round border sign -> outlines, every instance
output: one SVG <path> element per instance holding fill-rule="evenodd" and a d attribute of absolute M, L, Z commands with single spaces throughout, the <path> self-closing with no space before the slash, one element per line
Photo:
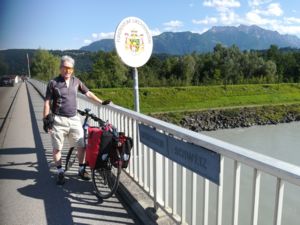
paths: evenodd
<path fill-rule="evenodd" d="M 131 67 L 140 67 L 144 65 L 149 59 L 152 53 L 153 43 L 152 36 L 149 29 L 145 23 L 140 19 L 136 17 L 127 17 L 121 21 L 116 30 L 115 34 L 114 39 L 116 50 L 119 56 L 123 62 L 127 65 Z"/>

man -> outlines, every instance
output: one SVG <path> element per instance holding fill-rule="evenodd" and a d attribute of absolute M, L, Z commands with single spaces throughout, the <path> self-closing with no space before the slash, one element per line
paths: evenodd
<path fill-rule="evenodd" d="M 57 184 L 61 185 L 65 183 L 64 174 L 64 169 L 62 168 L 61 155 L 61 151 L 63 147 L 64 138 L 68 136 L 70 146 L 77 146 L 77 156 L 79 163 L 79 169 L 78 174 L 81 179 L 87 180 L 91 179 L 85 169 L 85 152 L 83 138 L 83 131 L 81 121 L 77 114 L 77 92 L 79 91 L 91 99 L 101 104 L 110 103 L 106 101 L 104 102 L 96 96 L 77 78 L 73 75 L 75 60 L 69 56 L 64 56 L 61 58 L 60 69 L 60 75 L 55 78 L 48 83 L 44 105 L 43 118 L 45 131 L 50 133 L 53 149 L 53 159 L 57 168 Z M 51 118 L 53 114 L 54 118 Z M 52 115 L 50 112 L 51 109 Z"/>

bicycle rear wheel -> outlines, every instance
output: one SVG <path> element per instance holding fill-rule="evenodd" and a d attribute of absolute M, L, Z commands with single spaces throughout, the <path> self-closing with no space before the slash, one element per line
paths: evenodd
<path fill-rule="evenodd" d="M 118 187 L 119 183 L 119 179 L 121 171 L 121 165 L 120 165 L 116 168 L 111 165 L 110 161 L 108 161 L 108 165 L 104 168 L 92 169 L 92 181 L 95 191 L 97 197 L 104 199 L 106 199 L 112 196 L 116 191 Z"/>
<path fill-rule="evenodd" d="M 69 170 L 75 162 L 77 157 L 77 155 L 75 149 L 74 151 L 75 147 L 71 147 L 68 152 L 67 156 L 66 157 L 65 167 L 65 171 Z"/>

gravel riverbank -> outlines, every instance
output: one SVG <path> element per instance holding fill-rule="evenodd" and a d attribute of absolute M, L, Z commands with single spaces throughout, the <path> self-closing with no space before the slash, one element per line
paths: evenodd
<path fill-rule="evenodd" d="M 253 107 L 235 108 L 225 109 L 209 110 L 194 112 L 167 113 L 161 114 L 151 115 L 168 122 L 174 123 L 178 125 L 197 132 L 204 131 L 210 131 L 220 129 L 225 129 L 241 127 L 249 127 L 255 125 L 266 125 L 282 123 L 287 123 L 295 121 L 300 121 L 300 104 L 295 104 L 291 105 L 285 105 L 269 106 Z"/>

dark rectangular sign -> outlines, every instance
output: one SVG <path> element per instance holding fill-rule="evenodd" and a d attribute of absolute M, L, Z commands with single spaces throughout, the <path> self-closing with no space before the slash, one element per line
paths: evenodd
<path fill-rule="evenodd" d="M 185 167 L 219 185 L 220 161 L 220 155 L 217 153 L 197 145 L 196 145 L 182 141 L 168 135 L 161 133 L 150 127 L 140 124 L 139 127 L 140 137 L 140 141 L 157 152 Z"/>

